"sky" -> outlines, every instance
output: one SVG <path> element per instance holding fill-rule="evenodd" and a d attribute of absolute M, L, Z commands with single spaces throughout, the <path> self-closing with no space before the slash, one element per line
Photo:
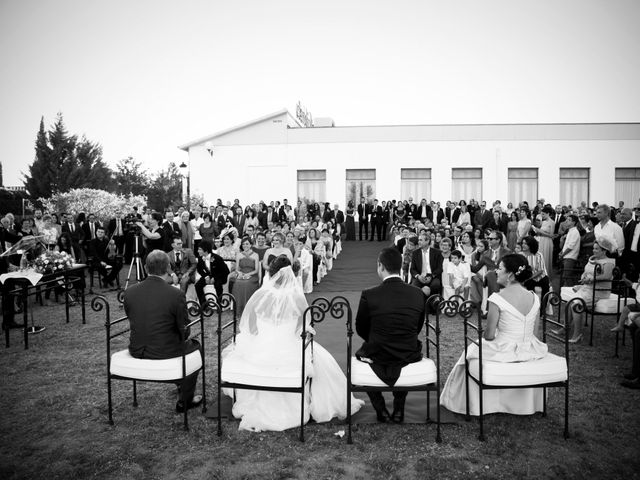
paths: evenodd
<path fill-rule="evenodd" d="M 636 0 L 318 0 L 181 0 L 0 0 L 0 144 L 5 186 L 20 185 L 34 158 L 34 143 L 42 116 L 48 128 L 61 111 L 68 131 L 102 144 L 104 160 L 112 167 L 130 155 L 152 174 L 188 158 L 177 146 L 288 107 L 293 114 L 299 100 L 314 117 L 332 117 L 337 125 L 376 125 L 502 123 L 640 122 L 640 2 Z"/>

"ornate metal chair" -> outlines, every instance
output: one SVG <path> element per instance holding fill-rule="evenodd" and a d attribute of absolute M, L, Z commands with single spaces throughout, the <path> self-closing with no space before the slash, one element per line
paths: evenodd
<path fill-rule="evenodd" d="M 343 297 L 335 297 L 330 303 L 324 299 L 317 299 L 313 305 L 319 304 L 324 312 L 331 312 L 335 318 L 343 318 L 346 314 L 347 326 L 347 420 L 348 426 L 347 443 L 352 444 L 352 429 L 351 396 L 352 392 L 362 392 L 373 391 L 382 392 L 405 391 L 426 391 L 427 423 L 431 423 L 430 408 L 430 392 L 436 392 L 438 405 L 436 411 L 436 442 L 442 442 L 441 431 L 439 399 L 440 395 L 440 337 L 439 314 L 445 303 L 439 295 L 435 295 L 428 298 L 426 311 L 431 310 L 435 312 L 432 316 L 433 321 L 430 321 L 430 316 L 427 312 L 425 323 L 425 357 L 419 362 L 413 363 L 404 367 L 398 380 L 394 386 L 390 387 L 380 380 L 373 372 L 368 364 L 360 361 L 353 356 L 352 340 L 353 334 L 353 324 L 352 311 L 348 301 Z M 431 358 L 431 346 L 435 349 L 436 363 Z"/>
<path fill-rule="evenodd" d="M 133 381 L 133 406 L 138 407 L 137 392 L 137 382 L 148 382 L 171 383 L 185 379 L 189 375 L 201 370 L 203 399 L 201 411 L 206 412 L 205 366 L 204 357 L 205 342 L 204 329 L 204 317 L 213 314 L 203 309 L 195 302 L 187 302 L 187 309 L 191 317 L 198 317 L 185 327 L 186 331 L 199 324 L 199 332 L 192 336 L 199 336 L 201 348 L 188 354 L 184 351 L 181 356 L 162 360 L 140 359 L 132 357 L 127 348 L 118 351 L 112 354 L 112 341 L 130 331 L 127 315 L 111 321 L 110 314 L 110 305 L 104 296 L 98 295 L 92 299 L 91 304 L 92 309 L 97 312 L 104 310 L 105 314 L 108 392 L 108 413 L 109 423 L 113 425 L 112 379 Z M 184 429 L 188 431 L 188 416 L 186 407 L 184 413 Z"/>
<path fill-rule="evenodd" d="M 564 357 L 549 353 L 542 359 L 533 361 L 508 363 L 483 360 L 483 337 L 484 331 L 480 309 L 474 302 L 467 301 L 459 305 L 456 313 L 462 316 L 464 327 L 466 398 L 466 419 L 470 421 L 469 390 L 470 381 L 475 383 L 479 390 L 479 440 L 485 441 L 484 429 L 483 390 L 500 389 L 543 388 L 543 416 L 546 416 L 547 406 L 546 400 L 547 388 L 560 387 L 565 389 L 565 410 L 564 437 L 569 438 L 568 418 L 569 412 L 568 396 L 569 392 L 569 330 L 565 329 L 563 337 L 546 330 L 547 323 L 559 327 L 564 326 L 561 320 L 560 298 L 556 293 L 548 292 L 543 299 L 541 307 L 542 341 L 553 340 L 561 342 L 564 347 Z M 564 307 L 566 317 L 570 309 L 576 313 L 584 312 L 586 308 L 584 301 L 578 297 L 568 302 Z M 467 359 L 468 349 L 471 342 L 478 347 L 478 358 Z M 547 303 L 558 309 L 557 319 L 547 314 Z"/>

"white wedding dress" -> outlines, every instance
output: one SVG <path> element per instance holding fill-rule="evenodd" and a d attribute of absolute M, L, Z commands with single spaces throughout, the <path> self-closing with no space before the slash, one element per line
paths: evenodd
<path fill-rule="evenodd" d="M 492 341 L 482 340 L 483 350 L 483 361 L 504 362 L 528 362 L 543 358 L 547 355 L 547 345 L 534 336 L 536 323 L 539 317 L 540 303 L 539 298 L 531 291 L 534 301 L 529 313 L 523 315 L 499 294 L 494 292 L 487 300 L 499 308 L 499 318 L 496 336 Z M 483 414 L 502 412 L 512 414 L 527 415 L 542 411 L 543 407 L 543 388 L 523 388 L 521 389 L 506 389 L 484 390 L 483 401 Z M 448 378 L 442 392 L 440 400 L 441 405 L 454 412 L 466 414 L 465 358 L 463 352 Z M 470 415 L 479 416 L 479 389 L 476 383 L 469 379 L 469 405 Z M 467 359 L 478 359 L 478 347 L 474 344 L 469 344 Z"/>
<path fill-rule="evenodd" d="M 277 378 L 281 373 L 301 372 L 301 320 L 307 303 L 299 283 L 290 267 L 285 267 L 266 280 L 262 287 L 252 296 L 244 310 L 235 344 L 229 345 L 222 353 L 223 380 L 225 376 L 225 369 L 246 372 L 252 376 Z M 306 370 L 312 378 L 310 389 L 305 395 L 306 402 L 304 416 L 305 424 L 311 416 L 315 422 L 326 422 L 335 417 L 346 418 L 346 377 L 332 355 L 318 343 L 314 341 L 312 353 L 307 347 Z M 241 419 L 239 429 L 255 431 L 279 431 L 300 426 L 301 394 L 293 393 L 235 389 L 234 417 Z M 352 397 L 352 412 L 358 411 L 365 402 Z M 233 390 L 225 389 L 224 393 L 233 398 Z"/>

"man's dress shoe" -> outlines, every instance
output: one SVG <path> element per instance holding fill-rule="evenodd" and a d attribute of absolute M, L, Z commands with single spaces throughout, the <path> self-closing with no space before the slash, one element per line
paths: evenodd
<path fill-rule="evenodd" d="M 386 407 L 385 407 L 381 410 L 376 409 L 377 421 L 381 423 L 387 423 L 391 421 L 392 421 L 391 415 Z"/>
<path fill-rule="evenodd" d="M 635 389 L 640 389 L 640 379 L 635 379 L 637 380 L 626 380 L 622 382 L 621 383 L 622 386 L 626 388 Z"/>
<path fill-rule="evenodd" d="M 623 375 L 623 377 L 627 380 L 635 380 L 639 378 L 637 374 L 636 376 L 635 374 L 631 372 Z"/>
<path fill-rule="evenodd" d="M 394 408 L 394 409 L 391 415 L 391 420 L 395 423 L 402 423 L 404 420 L 404 407 L 400 408 Z"/>

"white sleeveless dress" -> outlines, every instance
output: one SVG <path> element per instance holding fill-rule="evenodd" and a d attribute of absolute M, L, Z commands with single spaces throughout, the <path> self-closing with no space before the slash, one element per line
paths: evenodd
<path fill-rule="evenodd" d="M 226 362 L 232 362 L 234 371 L 245 370 L 253 374 L 263 372 L 265 376 L 277 377 L 278 370 L 300 370 L 301 358 L 301 343 L 300 334 L 297 330 L 298 318 L 284 319 L 277 325 L 258 317 L 256 323 L 258 334 L 242 333 L 237 335 L 235 344 L 231 344 L 222 352 L 223 370 Z M 306 424 L 310 416 L 318 423 L 330 421 L 333 417 L 346 418 L 346 377 L 332 355 L 318 343 L 313 343 L 313 362 L 309 351 L 306 360 L 306 369 L 312 377 L 311 390 L 305 396 L 306 402 L 304 419 Z M 300 426 L 301 394 L 238 389 L 232 411 L 234 416 L 241 419 L 239 429 L 255 431 L 280 431 Z M 352 397 L 352 413 L 357 412 L 365 402 Z M 233 390 L 225 389 L 225 395 L 233 396 Z"/>
<path fill-rule="evenodd" d="M 533 292 L 527 292 L 535 298 L 531 310 L 524 316 L 498 293 L 493 294 L 487 299 L 499 308 L 499 318 L 496 335 L 493 341 L 483 340 L 483 361 L 504 362 L 523 362 L 534 361 L 547 355 L 547 345 L 534 336 L 534 328 L 539 317 L 540 301 Z M 483 390 L 483 414 L 500 412 L 523 415 L 533 414 L 543 409 L 543 388 L 528 388 L 524 389 L 507 389 Z M 454 412 L 466 414 L 465 360 L 464 351 L 448 377 L 440 398 L 441 405 Z M 470 415 L 479 416 L 479 389 L 475 382 L 469 379 L 470 398 L 469 405 Z M 472 343 L 468 348 L 467 358 L 478 359 L 478 347 Z"/>

